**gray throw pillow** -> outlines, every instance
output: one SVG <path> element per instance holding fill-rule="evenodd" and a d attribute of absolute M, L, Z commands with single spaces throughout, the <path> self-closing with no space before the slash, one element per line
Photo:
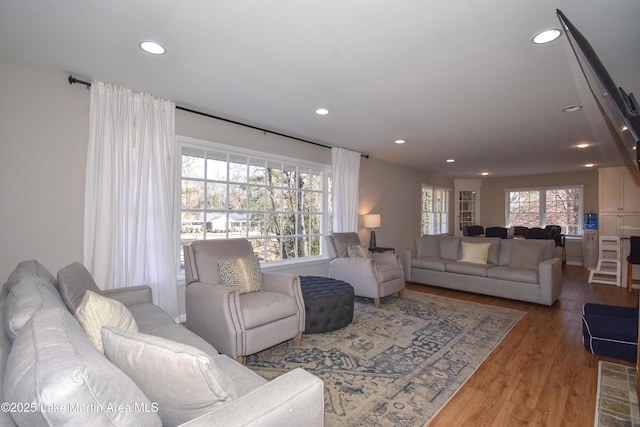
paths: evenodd
<path fill-rule="evenodd" d="M 102 337 L 105 353 L 112 362 L 130 376 L 152 401 L 157 403 L 158 413 L 165 425 L 177 425 L 207 413 L 219 406 L 223 406 L 237 397 L 232 385 L 218 369 L 213 359 L 202 351 L 193 347 L 155 336 L 127 331 L 118 328 L 106 327 L 102 330 Z"/>
<path fill-rule="evenodd" d="M 456 261 L 459 259 L 460 245 L 460 239 L 455 237 L 447 236 L 443 236 L 439 238 L 440 252 L 440 258 Z"/>
<path fill-rule="evenodd" d="M 3 385 L 4 401 L 10 403 L 33 404 L 34 411 L 11 412 L 11 416 L 18 425 L 31 426 L 161 426 L 161 422 L 150 401 L 132 380 L 113 364 L 89 342 L 75 318 L 65 308 L 50 308 L 36 312 L 29 323 L 23 327 L 14 342 L 8 358 Z"/>
<path fill-rule="evenodd" d="M 70 311 L 74 313 L 81 302 L 87 289 L 101 295 L 101 291 L 88 271 L 83 264 L 76 262 L 60 270 L 57 275 L 58 287 L 59 292 Z"/>
<path fill-rule="evenodd" d="M 52 291 L 50 285 L 45 284 L 39 278 L 24 278 L 10 287 L 5 301 L 4 324 L 5 333 L 11 342 L 13 342 L 21 330 L 37 311 L 46 308 L 54 308 L 59 307 L 66 310 L 66 306 L 55 289 Z"/>
<path fill-rule="evenodd" d="M 537 244 L 530 244 L 526 241 L 514 241 L 511 247 L 511 251 L 509 261 L 509 266 L 514 267 L 534 269 L 538 270 L 539 264 L 543 259 L 544 246 Z"/>

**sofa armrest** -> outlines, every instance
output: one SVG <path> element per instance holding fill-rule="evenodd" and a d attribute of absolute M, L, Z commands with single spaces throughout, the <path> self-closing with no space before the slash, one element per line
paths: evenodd
<path fill-rule="evenodd" d="M 300 368 L 296 368 L 274 379 L 266 384 L 214 411 L 194 419 L 181 425 L 193 427 L 218 425 L 229 426 L 293 427 L 301 426 L 320 427 L 324 425 L 324 388 L 322 380 L 314 375 Z"/>
<path fill-rule="evenodd" d="M 540 292 L 539 303 L 551 306 L 558 297 L 561 291 L 562 281 L 562 259 L 555 257 L 549 258 L 539 263 L 538 271 L 539 277 Z"/>
<path fill-rule="evenodd" d="M 409 282 L 412 282 L 411 260 L 417 257 L 417 251 L 415 250 L 408 250 L 404 252 L 404 268 L 405 280 Z"/>
<path fill-rule="evenodd" d="M 139 286 L 135 286 L 112 289 L 102 291 L 103 296 L 117 300 L 126 306 L 130 306 L 145 303 L 152 303 L 152 291 L 150 287 L 146 285 L 141 285 Z"/>

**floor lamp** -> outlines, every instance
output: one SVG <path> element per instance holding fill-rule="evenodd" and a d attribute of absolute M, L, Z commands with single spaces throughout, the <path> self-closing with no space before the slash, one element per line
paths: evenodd
<path fill-rule="evenodd" d="M 364 216 L 364 227 L 371 229 L 371 232 L 369 246 L 370 249 L 374 249 L 377 247 L 376 242 L 375 229 L 380 228 L 381 224 L 381 218 L 380 214 L 368 214 Z"/>

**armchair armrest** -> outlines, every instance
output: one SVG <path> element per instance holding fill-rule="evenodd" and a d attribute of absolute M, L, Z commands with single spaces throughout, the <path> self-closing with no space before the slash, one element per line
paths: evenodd
<path fill-rule="evenodd" d="M 302 293 L 299 276 L 293 274 L 272 272 L 273 273 L 263 272 L 263 276 L 264 290 L 270 292 L 274 292 L 286 294 L 294 297 L 298 309 L 300 322 L 299 327 L 301 331 L 305 329 L 305 320 L 306 314 L 303 295 Z"/>
<path fill-rule="evenodd" d="M 376 283 L 378 288 L 380 287 L 381 279 L 375 267 L 373 258 L 355 258 L 342 257 L 335 258 L 329 262 L 330 277 L 347 282 L 354 288 L 356 295 L 374 298 L 378 297 L 379 293 L 376 289 Z"/>
<path fill-rule="evenodd" d="M 112 289 L 102 291 L 103 296 L 117 300 L 126 306 L 130 306 L 145 303 L 152 303 L 152 291 L 150 287 L 146 285 L 135 286 Z"/>
<path fill-rule="evenodd" d="M 293 274 L 273 272 L 263 272 L 262 274 L 265 291 L 282 293 L 290 295 L 295 295 L 296 288 L 299 289 L 298 276 Z"/>
<path fill-rule="evenodd" d="M 376 264 L 385 265 L 399 265 L 399 256 L 394 253 L 371 253 L 372 257 Z"/>
<path fill-rule="evenodd" d="M 181 425 L 193 427 L 221 425 L 233 427 L 237 426 L 286 427 L 301 426 L 320 427 L 324 425 L 324 387 L 321 379 L 300 368 L 296 368 L 274 379 L 262 386 L 224 406 Z"/>
<path fill-rule="evenodd" d="M 231 358 L 235 358 L 241 354 L 242 348 L 241 336 L 244 328 L 239 301 L 239 293 L 232 288 L 223 285 L 201 282 L 193 282 L 187 285 L 185 292 L 186 312 L 187 318 L 186 322 L 188 329 L 200 336 L 214 346 L 218 352 L 226 354 Z"/>

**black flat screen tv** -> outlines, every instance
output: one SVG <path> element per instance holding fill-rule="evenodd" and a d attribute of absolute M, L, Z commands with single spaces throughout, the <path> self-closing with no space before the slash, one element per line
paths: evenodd
<path fill-rule="evenodd" d="M 615 130 L 626 150 L 631 157 L 633 164 L 640 169 L 640 112 L 637 101 L 632 93 L 626 93 L 622 88 L 617 86 L 588 41 L 583 35 L 558 8 L 557 14 L 563 27 L 587 81 L 593 95 L 612 126 Z"/>

